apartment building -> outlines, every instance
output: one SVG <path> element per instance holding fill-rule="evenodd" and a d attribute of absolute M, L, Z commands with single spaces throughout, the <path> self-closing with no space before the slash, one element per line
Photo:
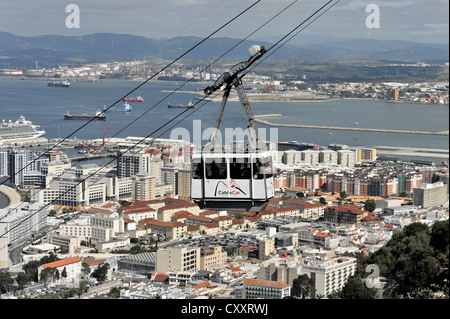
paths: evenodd
<path fill-rule="evenodd" d="M 338 157 L 337 155 L 338 162 L 337 160 L 338 165 L 339 165 L 353 169 L 355 166 L 355 152 L 350 150 L 338 150 L 337 153 Z"/>
<path fill-rule="evenodd" d="M 149 218 L 138 221 L 138 229 L 145 229 L 149 233 L 160 235 L 164 236 L 165 239 L 169 241 L 181 238 L 187 234 L 187 224 L 179 222 L 174 222 L 174 223 L 158 220 L 152 218 Z"/>
<path fill-rule="evenodd" d="M 377 157 L 376 149 L 372 148 L 357 148 L 355 152 L 355 159 L 356 163 L 371 162 L 375 161 Z"/>
<path fill-rule="evenodd" d="M 46 238 L 46 242 L 50 244 L 60 246 L 62 251 L 66 251 L 70 254 L 74 254 L 80 247 L 81 243 L 81 239 L 78 237 L 59 234 L 55 232 L 51 232 L 47 234 Z"/>
<path fill-rule="evenodd" d="M 324 216 L 326 221 L 337 224 L 356 224 L 361 223 L 362 219 L 367 216 L 367 212 L 362 211 L 359 206 L 353 205 L 344 205 L 342 206 L 334 206 L 328 207 L 325 211 Z"/>
<path fill-rule="evenodd" d="M 206 270 L 213 269 L 217 266 L 220 266 L 226 264 L 227 260 L 227 254 L 223 247 L 218 246 L 214 246 L 212 247 L 202 247 L 200 253 L 200 270 Z"/>
<path fill-rule="evenodd" d="M 133 202 L 152 200 L 155 199 L 155 177 L 149 173 L 145 172 L 139 172 L 139 173 L 131 177 L 132 183 L 132 190 L 131 195 Z"/>
<path fill-rule="evenodd" d="M 262 263 L 257 273 L 257 279 L 269 281 L 273 281 L 286 284 L 291 287 L 294 280 L 299 277 L 298 270 L 297 261 L 294 260 L 288 261 L 284 258 L 274 258 L 266 261 Z"/>
<path fill-rule="evenodd" d="M 82 214 L 76 219 L 60 225 L 59 232 L 62 235 L 79 237 L 83 240 L 95 242 L 102 242 L 109 241 L 118 233 L 124 232 L 124 220 L 107 215 L 102 215 Z"/>
<path fill-rule="evenodd" d="M 187 203 L 185 204 L 173 205 L 161 207 L 158 210 L 158 220 L 167 222 L 171 220 L 171 218 L 176 212 L 181 211 L 187 211 L 195 215 L 199 215 L 200 209 L 197 204 L 193 203 Z"/>
<path fill-rule="evenodd" d="M 419 187 L 413 189 L 413 205 L 419 206 L 423 208 L 429 208 L 436 207 L 442 205 L 446 203 L 448 199 L 447 189 L 447 185 L 441 182 L 431 184 L 425 184 Z"/>
<path fill-rule="evenodd" d="M 131 177 L 141 172 L 145 172 L 150 173 L 150 166 L 151 154 L 145 151 L 145 149 L 130 149 L 125 152 L 119 152 L 117 162 L 117 173 L 119 178 L 127 177 Z"/>
<path fill-rule="evenodd" d="M 12 244 L 23 241 L 23 240 L 32 238 L 33 233 L 39 232 L 41 230 L 47 225 L 48 206 L 41 202 L 33 203 L 23 202 L 19 202 L 12 205 L 5 209 L 0 209 L 0 228 L 4 234 L 3 238 L 5 238 L 8 244 Z"/>
<path fill-rule="evenodd" d="M 200 269 L 200 259 L 201 251 L 199 247 L 194 248 L 185 246 L 175 247 L 161 248 L 157 251 L 156 258 L 156 271 L 159 272 L 166 273 L 170 271 L 183 271 L 196 270 Z"/>
<path fill-rule="evenodd" d="M 248 278 L 243 280 L 242 299 L 282 299 L 286 297 L 290 296 L 290 286 L 284 283 L 265 280 L 255 279 L 250 279 Z"/>
<path fill-rule="evenodd" d="M 315 256 L 303 258 L 300 261 L 299 275 L 306 275 L 313 280 L 315 290 L 313 290 L 314 296 L 321 295 L 326 297 L 332 293 L 340 291 L 343 287 L 350 276 L 354 274 L 356 270 L 356 258 L 350 257 L 342 257 L 328 258 L 324 256 Z"/>

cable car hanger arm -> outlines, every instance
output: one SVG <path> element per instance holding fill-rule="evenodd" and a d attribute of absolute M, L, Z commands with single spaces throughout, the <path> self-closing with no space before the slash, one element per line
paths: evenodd
<path fill-rule="evenodd" d="M 258 46 L 254 45 L 249 50 L 252 55 L 248 61 L 241 62 L 232 67 L 229 72 L 226 72 L 217 79 L 213 86 L 207 87 L 204 91 L 205 95 L 210 95 L 219 89 L 225 84 L 226 84 L 214 131 L 211 136 L 209 142 L 203 146 L 203 150 L 211 151 L 214 147 L 217 134 L 220 128 L 230 92 L 233 86 L 235 87 L 244 113 L 251 140 L 254 144 L 252 148 L 258 151 L 259 147 L 259 142 L 257 128 L 254 119 L 253 113 L 242 83 L 242 78 L 245 74 L 239 76 L 240 73 L 250 67 L 255 62 L 263 56 L 268 51 L 262 46 Z"/>

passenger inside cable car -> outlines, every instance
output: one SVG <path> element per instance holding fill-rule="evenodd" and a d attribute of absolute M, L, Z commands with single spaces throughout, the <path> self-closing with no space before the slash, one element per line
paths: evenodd
<path fill-rule="evenodd" d="M 192 163 L 191 198 L 198 203 L 201 208 L 216 210 L 226 210 L 230 209 L 248 211 L 259 211 L 267 205 L 269 199 L 274 196 L 274 190 L 272 170 L 272 163 L 270 154 L 264 153 L 258 154 L 198 154 L 193 156 Z"/>

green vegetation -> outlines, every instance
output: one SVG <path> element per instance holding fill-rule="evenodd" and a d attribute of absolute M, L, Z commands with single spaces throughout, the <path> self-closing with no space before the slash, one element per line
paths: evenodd
<path fill-rule="evenodd" d="M 109 267 L 110 267 L 108 263 L 103 263 L 105 264 L 100 265 L 92 272 L 91 277 L 96 278 L 99 282 L 103 282 L 107 279 L 107 275 Z"/>
<path fill-rule="evenodd" d="M 53 262 L 59 260 L 60 260 L 56 255 L 51 252 L 48 256 L 46 256 L 42 257 L 39 261 L 31 261 L 27 263 L 23 266 L 23 269 L 26 275 L 28 275 L 31 281 L 38 282 L 38 267 L 44 264 Z"/>
<path fill-rule="evenodd" d="M 304 274 L 306 275 L 301 275 L 297 277 L 299 278 L 294 279 L 291 290 L 291 296 L 303 299 L 306 299 L 310 297 L 313 289 L 314 283 L 314 281 L 308 277 L 308 275 Z"/>
<path fill-rule="evenodd" d="M 402 298 L 448 298 L 449 236 L 449 220 L 436 222 L 431 231 L 427 225 L 417 222 L 406 226 L 401 232 L 395 233 L 391 239 L 384 247 L 360 260 L 360 266 L 354 276 L 348 280 L 344 288 L 333 297 L 345 299 L 374 299 L 376 295 L 391 299 Z M 369 289 L 365 283 L 365 279 L 371 274 L 365 272 L 367 265 L 376 265 L 379 269 L 379 275 L 386 278 L 388 283 L 381 292 L 374 288 Z"/>

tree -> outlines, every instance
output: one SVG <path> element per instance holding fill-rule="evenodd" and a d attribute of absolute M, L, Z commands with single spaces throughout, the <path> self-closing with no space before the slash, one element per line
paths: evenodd
<path fill-rule="evenodd" d="M 62 273 L 61 271 L 61 275 L 64 279 L 67 278 L 67 272 L 66 267 L 64 267 Z"/>
<path fill-rule="evenodd" d="M 244 217 L 245 216 L 241 213 L 237 213 L 234 215 L 234 219 L 243 219 Z"/>
<path fill-rule="evenodd" d="M 131 254 L 137 254 L 142 252 L 143 251 L 142 246 L 138 244 L 139 245 L 136 245 L 132 247 L 131 246 L 130 253 Z"/>
<path fill-rule="evenodd" d="M 434 223 L 431 233 L 430 244 L 432 246 L 439 251 L 447 254 L 448 257 L 449 251 L 449 221 L 448 219 L 445 221 L 438 221 Z"/>
<path fill-rule="evenodd" d="M 35 261 L 31 261 L 23 265 L 23 269 L 25 273 L 29 276 L 31 281 L 38 282 L 38 268 L 41 264 L 41 262 L 37 260 L 33 260 Z"/>
<path fill-rule="evenodd" d="M 47 267 L 42 270 L 40 274 L 40 282 L 42 282 L 46 285 L 56 280 L 59 280 L 60 276 L 58 269 L 49 267 Z"/>
<path fill-rule="evenodd" d="M 373 212 L 374 211 L 376 207 L 376 203 L 374 199 L 370 199 L 366 200 L 366 201 L 364 205 L 364 209 L 369 212 Z"/>
<path fill-rule="evenodd" d="M 302 299 L 305 299 L 310 298 L 314 283 L 312 279 L 308 277 L 308 275 L 304 274 L 306 275 L 301 275 L 294 279 L 291 290 L 291 296 L 298 297 Z"/>
<path fill-rule="evenodd" d="M 29 283 L 31 282 L 30 276 L 24 272 L 19 272 L 16 278 L 15 279 L 17 283 L 20 290 L 23 290 L 24 286 Z"/>
<path fill-rule="evenodd" d="M 368 288 L 365 284 L 363 280 L 358 274 L 349 278 L 346 283 L 342 289 L 337 295 L 340 299 L 374 299 L 377 291 L 375 288 Z"/>
<path fill-rule="evenodd" d="M 322 197 L 319 199 L 319 203 L 325 205 L 327 204 L 327 202 L 325 198 L 323 197 Z"/>
<path fill-rule="evenodd" d="M 12 291 L 13 283 L 14 285 L 14 280 L 9 272 L 1 272 L 0 275 L 0 293 L 6 293 Z"/>
<path fill-rule="evenodd" d="M 106 280 L 109 267 L 109 264 L 107 263 L 103 263 L 105 264 L 100 265 L 93 271 L 92 276 L 92 277 L 96 278 L 99 282 L 102 282 Z"/>

